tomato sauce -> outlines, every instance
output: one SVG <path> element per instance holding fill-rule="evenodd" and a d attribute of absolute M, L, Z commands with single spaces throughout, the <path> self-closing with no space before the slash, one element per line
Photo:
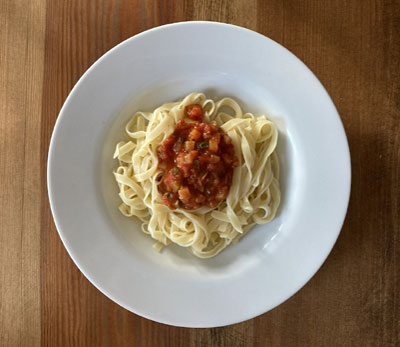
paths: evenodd
<path fill-rule="evenodd" d="M 159 147 L 157 152 L 159 162 L 158 166 L 163 173 L 158 189 L 162 195 L 163 203 L 171 209 L 182 208 L 190 210 L 206 206 L 213 208 L 226 199 L 232 182 L 233 170 L 238 164 L 238 160 L 234 153 L 234 149 L 231 139 L 215 122 L 207 123 L 202 121 L 204 113 L 201 105 L 195 104 L 186 107 L 185 114 L 189 121 L 183 119 L 178 122 L 174 131 Z"/>

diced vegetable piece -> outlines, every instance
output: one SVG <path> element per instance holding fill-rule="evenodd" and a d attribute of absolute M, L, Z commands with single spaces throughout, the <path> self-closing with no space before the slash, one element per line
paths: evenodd
<path fill-rule="evenodd" d="M 193 104 L 186 107 L 186 114 L 189 119 L 194 120 L 202 120 L 203 116 L 203 110 L 201 105 L 197 104 Z"/>
<path fill-rule="evenodd" d="M 195 128 L 193 129 L 192 130 L 189 135 L 189 139 L 191 140 L 195 140 L 195 141 L 199 140 L 201 136 L 201 132 Z"/>
<path fill-rule="evenodd" d="M 182 147 L 183 143 L 183 139 L 184 138 L 180 137 L 179 138 L 175 143 L 173 146 L 173 150 L 176 152 L 179 152 Z"/>
<path fill-rule="evenodd" d="M 218 150 L 218 146 L 220 142 L 220 134 L 216 133 L 218 134 L 213 135 L 209 142 L 209 150 L 213 152 L 217 152 Z"/>
<path fill-rule="evenodd" d="M 206 124 L 204 127 L 203 137 L 207 139 L 211 138 L 216 131 L 210 124 Z"/>
<path fill-rule="evenodd" d="M 185 186 L 180 189 L 179 189 L 178 193 L 179 197 L 180 200 L 185 201 L 189 199 L 190 199 L 191 195 L 190 191 L 188 186 Z"/>
<path fill-rule="evenodd" d="M 189 152 L 190 151 L 194 149 L 195 147 L 195 141 L 186 141 L 184 145 L 185 151 Z"/>
<path fill-rule="evenodd" d="M 192 164 L 195 159 L 196 159 L 198 155 L 198 151 L 194 150 L 190 151 L 187 155 L 186 153 L 184 160 L 186 165 L 187 164 Z"/>
<path fill-rule="evenodd" d="M 177 192 L 179 190 L 180 186 L 180 179 L 171 174 L 170 174 L 164 179 L 164 183 L 167 189 L 167 191 L 173 192 Z"/>

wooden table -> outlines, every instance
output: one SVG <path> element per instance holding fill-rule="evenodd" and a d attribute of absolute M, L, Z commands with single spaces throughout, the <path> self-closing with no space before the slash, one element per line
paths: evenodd
<path fill-rule="evenodd" d="M 400 5 L 399 1 L 349 0 L 320 1 L 192 0 L 188 1 L 102 0 L 0 0 L 0 173 L 1 177 L 0 228 L 0 346 L 183 346 L 400 346 L 400 235 L 399 231 L 400 131 Z M 340 113 L 349 141 L 352 159 L 352 194 L 346 221 L 333 251 L 318 273 L 299 293 L 273 311 L 243 323 L 216 329 L 189 329 L 166 326 L 136 316 L 113 303 L 90 284 L 74 265 L 60 241 L 50 213 L 46 185 L 46 164 L 49 141 L 60 108 L 75 82 L 97 58 L 124 39 L 155 26 L 185 20 L 209 20 L 233 23 L 258 31 L 284 45 L 308 65 L 328 90 Z"/>

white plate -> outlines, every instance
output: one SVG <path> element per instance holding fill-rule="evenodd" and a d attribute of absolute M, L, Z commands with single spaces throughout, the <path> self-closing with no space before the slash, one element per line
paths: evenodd
<path fill-rule="evenodd" d="M 336 109 L 324 88 L 308 68 L 290 52 L 275 42 L 257 33 L 231 25 L 208 22 L 185 22 L 159 27 L 137 35 L 123 42 L 100 58 L 81 78 L 68 97 L 57 120 L 50 145 L 48 167 L 48 189 L 53 216 L 62 241 L 77 266 L 100 291 L 125 308 L 147 318 L 167 324 L 189 327 L 212 327 L 226 325 L 252 318 L 277 306 L 294 294 L 312 277 L 325 260 L 338 236 L 346 213 L 350 189 L 350 157 L 345 133 Z M 139 231 L 139 223 L 122 216 L 117 209 L 119 202 L 118 191 L 112 173 L 116 163 L 112 158 L 115 144 L 122 138 L 123 126 L 135 110 L 152 110 L 162 103 L 179 99 L 193 91 L 205 92 L 211 98 L 231 96 L 239 100 L 244 110 L 258 114 L 267 112 L 280 129 L 278 152 L 281 163 L 282 204 L 277 218 L 269 224 L 256 227 L 237 244 L 233 245 L 213 259 L 197 259 L 186 250 L 172 245 L 158 253 L 152 249 L 153 240 Z"/>

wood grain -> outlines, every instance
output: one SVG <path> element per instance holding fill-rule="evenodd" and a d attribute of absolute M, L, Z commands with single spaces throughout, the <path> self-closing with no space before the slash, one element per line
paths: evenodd
<path fill-rule="evenodd" d="M 5 346 L 174 346 L 216 346 L 400 346 L 399 200 L 400 164 L 400 3 L 396 1 L 351 1 L 237 0 L 158 0 L 37 0 L 29 1 L 0 0 L 0 191 L 0 345 Z M 300 292 L 274 310 L 252 320 L 227 327 L 211 329 L 186 329 L 159 324 L 132 314 L 107 299 L 85 279 L 68 256 L 57 234 L 49 208 L 46 183 L 46 164 L 49 141 L 59 110 L 73 85 L 90 65 L 105 52 L 126 38 L 157 25 L 186 20 L 209 20 L 233 23 L 262 33 L 287 47 L 308 65 L 328 90 L 340 113 L 349 141 L 352 159 L 352 191 L 348 214 L 338 241 L 323 267 Z"/>
<path fill-rule="evenodd" d="M 29 2 L 21 1 L 4 2 L 0 2 L 0 109 L 0 175 L 1 179 L 0 222 L 1 229 L 0 236 L 0 345 L 9 346 L 23 345 L 36 346 L 40 344 L 41 327 L 40 312 L 40 201 L 41 197 L 40 178 L 40 135 L 43 74 L 45 11 L 44 1 Z"/>

